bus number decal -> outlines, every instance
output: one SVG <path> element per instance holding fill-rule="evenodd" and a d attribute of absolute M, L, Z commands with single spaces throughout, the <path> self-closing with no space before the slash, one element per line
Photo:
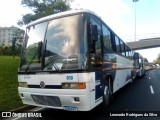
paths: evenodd
<path fill-rule="evenodd" d="M 66 76 L 66 79 L 69 80 L 73 80 L 73 76 Z"/>

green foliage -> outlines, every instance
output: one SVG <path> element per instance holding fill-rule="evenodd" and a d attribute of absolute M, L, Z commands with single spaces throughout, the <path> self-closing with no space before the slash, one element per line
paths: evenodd
<path fill-rule="evenodd" d="M 13 50 L 12 46 L 0 46 L 0 55 L 7 56 L 12 56 L 13 55 L 13 51 L 12 48 Z M 18 56 L 20 56 L 21 53 L 22 45 L 17 43 L 15 49 L 14 54 Z"/>
<path fill-rule="evenodd" d="M 8 111 L 13 109 L 17 109 L 15 108 L 23 106 L 22 102 L 18 94 L 18 79 L 17 74 L 19 63 L 19 57 L 15 57 L 15 59 L 12 58 L 14 57 L 8 56 L 0 56 L 0 72 L 1 70 L 0 75 L 0 111 Z"/>
<path fill-rule="evenodd" d="M 17 29 L 15 32 L 15 34 L 17 42 L 22 43 L 23 41 L 23 39 L 25 31 L 21 29 Z"/>
<path fill-rule="evenodd" d="M 0 49 L 0 55 L 12 55 L 12 47 L 10 46 L 1 46 Z"/>
<path fill-rule="evenodd" d="M 70 9 L 70 4 L 68 4 L 72 1 L 70 0 L 22 0 L 21 3 L 24 7 L 29 7 L 33 12 L 34 13 L 29 13 L 23 16 L 21 21 L 20 19 L 17 23 L 17 24 L 21 26 L 25 24 L 25 25 L 31 22 L 32 21 L 36 20 L 43 17 L 53 14 L 56 14 L 54 13 L 65 11 Z"/>
<path fill-rule="evenodd" d="M 24 35 L 25 31 L 21 29 L 17 29 L 15 33 L 16 38 L 14 40 L 12 43 L 12 49 L 12 54 L 15 56 L 16 55 L 20 56 L 22 47 L 23 39 L 24 39 Z M 13 44 L 14 43 L 15 41 L 15 44 Z"/>
<path fill-rule="evenodd" d="M 144 62 L 148 63 L 148 59 L 146 58 L 144 58 Z"/>
<path fill-rule="evenodd" d="M 160 54 L 159 54 L 155 62 L 156 64 L 160 64 Z"/>
<path fill-rule="evenodd" d="M 21 51 L 22 47 L 22 44 L 25 31 L 21 29 L 17 29 L 14 33 L 14 37 L 15 36 L 13 40 L 12 41 L 12 46 L 8 46 L 2 45 L 0 47 L 0 55 L 10 56 L 14 54 L 15 55 L 20 56 Z"/>

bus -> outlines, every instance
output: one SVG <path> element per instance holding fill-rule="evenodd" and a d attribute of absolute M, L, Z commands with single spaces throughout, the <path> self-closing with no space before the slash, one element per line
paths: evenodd
<path fill-rule="evenodd" d="M 18 92 L 23 104 L 63 110 L 74 111 L 89 111 L 100 105 L 107 107 L 109 104 L 114 93 L 127 84 L 132 82 L 135 73 L 134 68 L 133 52 L 110 28 L 97 14 L 89 10 L 72 10 L 68 11 L 62 12 L 38 19 L 39 20 L 34 21 L 27 25 L 23 45 L 18 72 L 18 80 L 19 84 L 18 88 Z"/>
<path fill-rule="evenodd" d="M 140 53 L 136 52 L 134 52 L 134 60 L 136 72 L 136 77 L 143 77 L 145 74 L 145 59 Z"/>

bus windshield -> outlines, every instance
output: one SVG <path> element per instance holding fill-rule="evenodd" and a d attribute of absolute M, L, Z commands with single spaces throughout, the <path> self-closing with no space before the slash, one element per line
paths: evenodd
<path fill-rule="evenodd" d="M 21 63 L 20 67 L 20 71 L 36 71 L 34 70 L 43 71 L 54 71 L 73 70 L 86 69 L 87 67 L 87 46 L 86 35 L 84 35 L 84 26 L 85 28 L 84 20 L 85 18 L 83 14 L 79 14 L 81 15 L 76 15 L 59 18 L 46 22 L 41 23 L 31 26 L 27 27 L 22 53 Z"/>

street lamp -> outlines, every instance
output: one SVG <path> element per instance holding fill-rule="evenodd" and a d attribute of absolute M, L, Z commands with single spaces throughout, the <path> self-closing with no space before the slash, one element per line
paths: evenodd
<path fill-rule="evenodd" d="M 135 40 L 136 42 L 136 2 L 138 2 L 138 0 L 133 0 L 133 1 L 135 4 L 134 3 L 135 11 Z"/>

